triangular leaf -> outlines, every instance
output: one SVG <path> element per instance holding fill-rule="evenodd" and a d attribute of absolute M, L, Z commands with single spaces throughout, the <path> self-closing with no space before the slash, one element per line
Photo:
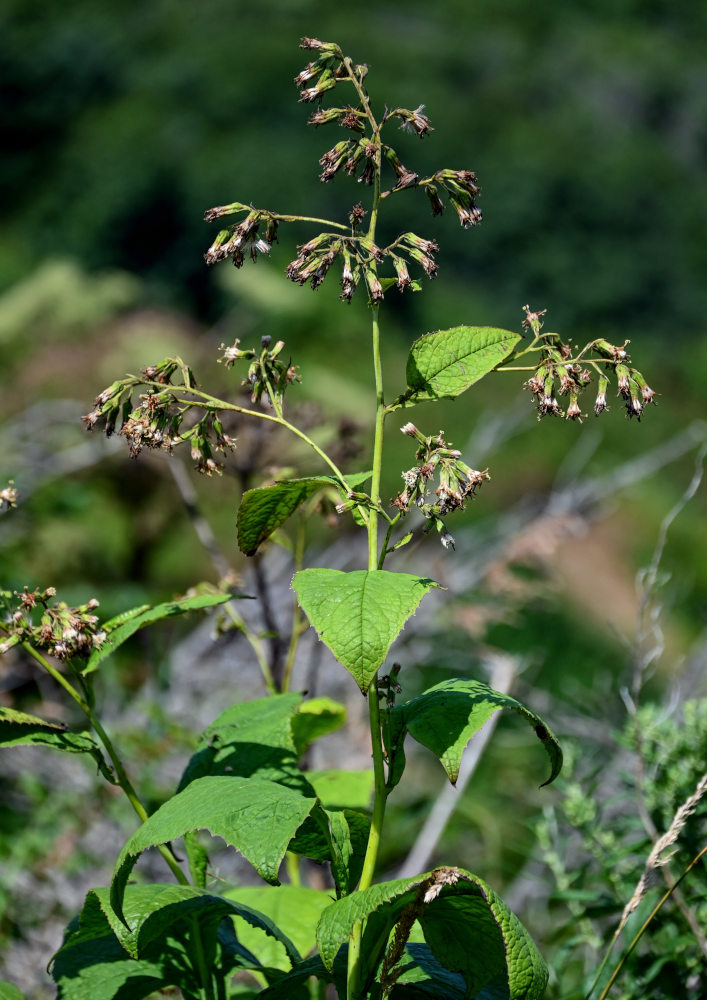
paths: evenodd
<path fill-rule="evenodd" d="M 462 975 L 466 983 L 466 997 L 481 997 L 485 988 L 500 986 L 499 1000 L 540 1000 L 547 984 L 546 967 L 526 929 L 490 887 L 475 875 L 460 869 L 441 868 L 425 875 L 378 884 L 335 901 L 322 915 L 317 930 L 320 953 L 326 967 L 331 969 L 340 949 L 348 940 L 355 924 L 364 919 L 365 926 L 361 952 L 366 982 L 370 983 L 381 966 L 391 931 L 399 923 L 398 933 L 408 933 L 415 919 L 419 921 L 430 949 L 444 968 Z M 491 1000 L 494 991 L 484 994 Z"/>
<path fill-rule="evenodd" d="M 122 919 L 122 903 L 126 882 L 140 854 L 151 847 L 170 842 L 193 830 L 206 829 L 238 850 L 268 883 L 278 884 L 278 871 L 288 845 L 317 802 L 275 782 L 256 779 L 210 776 L 196 779 L 181 792 L 172 797 L 145 821 L 123 848 L 115 868 L 111 891 L 111 906 Z"/>
<path fill-rule="evenodd" d="M 349 671 L 365 695 L 376 672 L 383 663 L 392 644 L 427 592 L 438 585 L 431 579 L 381 570 L 344 572 L 330 569 L 307 569 L 295 574 L 293 585 L 301 606 L 319 635 L 342 665 Z"/>
<path fill-rule="evenodd" d="M 556 738 L 540 717 L 514 698 L 490 688 L 486 683 L 470 679 L 454 678 L 442 682 L 408 702 L 395 706 L 391 711 L 392 730 L 407 729 L 411 736 L 434 753 L 440 760 L 452 783 L 456 782 L 463 752 L 469 741 L 492 714 L 500 709 L 510 709 L 518 713 L 532 725 L 536 734 L 543 744 L 551 762 L 551 774 L 543 784 L 548 784 L 556 778 L 562 768 L 562 751 Z"/>
<path fill-rule="evenodd" d="M 322 476 L 278 481 L 270 486 L 248 490 L 244 493 L 237 515 L 237 535 L 238 545 L 242 552 L 249 556 L 254 555 L 260 545 L 293 514 L 295 510 L 318 491 L 324 488 L 336 488 L 341 494 L 342 486 L 338 479 L 332 476 Z M 353 489 L 370 478 L 371 472 L 345 476 L 348 485 Z"/>
<path fill-rule="evenodd" d="M 221 604 L 231 600 L 244 597 L 246 595 L 228 594 L 203 594 L 197 596 L 182 598 L 167 602 L 142 610 L 135 614 L 128 612 L 129 617 L 107 634 L 104 642 L 93 651 L 82 671 L 83 675 L 94 671 L 102 661 L 110 655 L 132 635 L 140 629 L 156 621 L 195 610 L 201 610 Z M 123 616 L 117 616 L 112 622 L 118 621 Z"/>
<path fill-rule="evenodd" d="M 456 397 L 495 368 L 510 355 L 520 338 L 519 334 L 489 327 L 458 326 L 447 330 L 433 332 L 421 337 L 412 344 L 406 367 L 407 390 L 393 405 L 432 399 Z"/>

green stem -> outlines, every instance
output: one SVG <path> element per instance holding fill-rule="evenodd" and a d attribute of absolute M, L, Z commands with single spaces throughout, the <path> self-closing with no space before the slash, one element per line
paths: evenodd
<path fill-rule="evenodd" d="M 235 626 L 244 636 L 254 651 L 259 667 L 261 671 L 267 692 L 270 695 L 278 693 L 266 655 L 261 642 L 251 631 L 243 619 L 228 602 L 222 606 L 225 612 L 229 615 Z"/>
<path fill-rule="evenodd" d="M 139 798 L 111 741 L 91 707 L 67 679 L 27 641 L 21 643 L 22 648 L 62 687 L 77 704 L 87 717 L 91 726 L 99 737 L 112 764 L 119 784 L 141 822 L 148 818 L 148 814 Z M 168 849 L 164 845 L 160 845 L 159 850 L 178 882 L 185 885 L 190 883 Z"/>
<path fill-rule="evenodd" d="M 288 692 L 300 637 L 302 633 L 302 618 L 299 603 L 296 596 L 293 603 L 290 640 L 284 669 L 281 689 L 283 693 Z M 294 573 L 302 569 L 304 554 L 306 533 L 305 526 L 305 520 L 301 515 L 298 519 L 294 551 Z"/>
<path fill-rule="evenodd" d="M 374 805 L 364 863 L 358 889 L 365 891 L 372 883 L 380 845 L 387 797 L 385 777 L 378 694 L 378 673 L 371 680 L 368 692 L 369 720 L 374 774 Z M 368 570 L 375 571 L 379 565 L 378 538 L 378 512 L 376 508 L 380 503 L 380 488 L 382 468 L 384 423 L 386 410 L 384 399 L 380 345 L 379 310 L 377 305 L 372 307 L 372 344 L 376 399 L 376 410 L 371 491 L 372 508 L 369 513 L 368 527 Z M 347 987 L 347 1000 L 356 1000 L 359 990 L 363 920 L 355 924 L 349 941 Z M 373 201 L 368 236 L 374 242 L 380 197 L 381 146 L 378 126 L 370 112 L 367 99 L 362 87 L 354 80 L 357 90 L 371 121 L 377 148 Z"/>

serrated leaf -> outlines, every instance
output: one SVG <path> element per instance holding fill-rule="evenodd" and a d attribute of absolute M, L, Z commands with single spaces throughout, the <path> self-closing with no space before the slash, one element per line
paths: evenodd
<path fill-rule="evenodd" d="M 82 674 L 87 674 L 95 670 L 101 662 L 109 656 L 132 635 L 140 629 L 156 621 L 195 610 L 203 610 L 245 596 L 236 594 L 205 594 L 170 601 L 142 610 L 138 613 L 126 612 L 130 617 L 111 631 L 101 645 L 93 651 L 86 664 L 82 669 Z"/>
<path fill-rule="evenodd" d="M 90 916 L 82 914 L 82 920 L 77 930 L 70 934 L 52 961 L 51 974 L 57 985 L 57 1000 L 114 1000 L 119 997 L 123 1000 L 141 1000 L 171 985 L 178 985 L 184 989 L 198 992 L 199 984 L 193 972 L 184 944 L 170 937 L 154 945 L 150 950 L 149 957 L 139 960 L 132 959 L 123 948 L 113 932 L 104 913 L 97 906 Z"/>
<path fill-rule="evenodd" d="M 454 678 L 440 683 L 408 702 L 395 706 L 390 713 L 393 732 L 406 729 L 412 737 L 432 751 L 440 760 L 452 783 L 456 782 L 463 752 L 468 742 L 492 714 L 500 709 L 511 709 L 528 721 L 543 744 L 551 763 L 551 776 L 542 784 L 548 784 L 556 778 L 562 768 L 562 751 L 556 738 L 540 717 L 514 698 L 490 688 L 486 683 L 470 679 Z"/>
<path fill-rule="evenodd" d="M 277 887 L 266 886 L 250 887 L 241 887 L 227 891 L 224 896 L 240 906 L 245 906 L 267 918 L 280 934 L 286 937 L 301 956 L 307 956 L 315 946 L 315 928 L 321 913 L 331 902 L 331 894 L 326 891 L 291 885 L 284 885 Z M 255 955 L 264 966 L 289 971 L 293 966 L 292 960 L 282 943 L 272 936 L 266 936 L 264 931 L 240 917 L 236 917 L 234 922 L 238 939 Z"/>
<path fill-rule="evenodd" d="M 278 870 L 290 842 L 317 802 L 275 782 L 256 779 L 209 776 L 197 779 L 165 803 L 143 823 L 123 848 L 115 867 L 111 890 L 111 906 L 122 919 L 122 903 L 127 880 L 140 854 L 151 847 L 170 842 L 193 830 L 205 829 L 239 851 L 253 866 L 265 881 L 278 885 Z"/>
<path fill-rule="evenodd" d="M 329 569 L 306 569 L 296 574 L 292 584 L 301 606 L 322 640 L 330 649 L 339 662 L 350 672 L 365 695 L 376 672 L 384 661 L 392 644 L 427 592 L 438 585 L 430 579 L 382 570 L 361 570 L 346 572 Z"/>
<path fill-rule="evenodd" d="M 434 957 L 449 971 L 464 976 L 467 997 L 493 996 L 496 984 L 506 987 L 496 996 L 510 1000 L 540 1000 L 547 984 L 547 969 L 526 929 L 490 887 L 478 877 L 461 869 L 446 868 L 412 878 L 378 884 L 340 899 L 324 911 L 317 928 L 317 940 L 324 965 L 330 970 L 340 949 L 348 940 L 355 924 L 363 920 L 365 925 L 361 950 L 365 982 L 372 982 L 382 962 L 390 933 L 403 916 L 417 918 Z"/>
<path fill-rule="evenodd" d="M 495 368 L 511 354 L 520 337 L 517 333 L 489 327 L 458 326 L 447 330 L 432 332 L 421 337 L 412 344 L 406 367 L 407 390 L 394 405 L 425 400 L 444 398 L 455 398 Z"/>
<path fill-rule="evenodd" d="M 180 782 L 179 792 L 195 779 L 209 775 L 228 774 L 241 777 L 256 777 L 279 782 L 310 796 L 314 795 L 299 767 L 300 752 L 296 747 L 293 734 L 293 722 L 301 708 L 302 694 L 295 692 L 270 696 L 234 705 L 225 710 L 201 735 L 197 750 L 190 760 Z"/>
<path fill-rule="evenodd" d="M 151 944 L 164 936 L 169 928 L 188 917 L 198 915 L 200 927 L 205 930 L 207 921 L 215 929 L 224 916 L 236 917 L 276 941 L 288 959 L 287 968 L 303 960 L 300 952 L 285 933 L 281 932 L 269 916 L 254 909 L 245 901 L 241 902 L 209 893 L 192 886 L 184 885 L 151 883 L 144 885 L 128 886 L 124 901 L 123 913 L 128 926 L 121 921 L 110 906 L 110 890 L 101 888 L 90 891 L 84 905 L 85 911 L 98 905 L 124 949 L 135 959 L 144 955 Z M 259 960 L 260 965 L 270 964 Z"/>
<path fill-rule="evenodd" d="M 244 906 L 189 887 L 170 885 L 128 886 L 125 898 L 125 911 L 133 927 L 127 928 L 119 921 L 109 905 L 107 889 L 92 890 L 87 896 L 79 918 L 73 922 L 64 943 L 52 960 L 52 975 L 58 985 L 58 996 L 64 1000 L 139 1000 L 169 986 L 179 986 L 186 995 L 200 995 L 200 963 L 208 968 L 218 967 L 224 976 L 239 968 L 266 972 L 257 958 L 236 941 L 231 924 L 224 921 L 225 916 L 238 915 L 275 934 L 279 934 L 268 917 Z M 193 931 L 195 917 L 199 920 L 200 956 L 196 952 Z M 281 936 L 296 962 L 299 954 L 286 937 Z"/>
<path fill-rule="evenodd" d="M 342 492 L 340 481 L 332 476 L 321 476 L 287 480 L 281 480 L 270 486 L 248 490 L 244 493 L 237 515 L 237 539 L 239 548 L 245 555 L 252 556 L 263 542 L 293 514 L 295 510 L 321 489 L 333 487 Z M 369 479 L 372 473 L 368 472 L 344 477 L 347 483 L 352 489 Z"/>
<path fill-rule="evenodd" d="M 102 773 L 109 781 L 114 782 L 114 778 L 103 757 L 100 747 L 90 734 L 74 733 L 66 729 L 62 724 L 49 722 L 38 717 L 9 708 L 0 707 L 0 748 L 24 745 L 40 745 L 52 749 L 70 753 L 88 753 L 93 757 Z"/>

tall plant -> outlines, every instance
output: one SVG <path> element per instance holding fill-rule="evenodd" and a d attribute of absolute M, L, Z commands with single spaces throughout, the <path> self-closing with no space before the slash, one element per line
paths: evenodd
<path fill-rule="evenodd" d="M 581 399 L 596 378 L 595 414 L 605 411 L 608 384 L 613 378 L 631 416 L 640 418 L 653 393 L 622 347 L 597 338 L 578 350 L 543 328 L 542 313 L 525 308 L 524 333 L 464 325 L 423 335 L 410 346 L 404 393 L 386 402 L 380 348 L 382 306 L 392 290 L 421 289 L 415 270 L 435 278 L 438 244 L 409 229 L 382 246 L 378 220 L 388 201 L 423 191 L 436 217 L 450 204 L 465 229 L 480 223 L 478 179 L 471 170 L 443 168 L 423 177 L 406 166 L 388 140 L 395 125 L 424 137 L 433 129 L 422 107 L 374 110 L 366 87 L 367 67 L 346 57 L 337 44 L 304 38 L 311 60 L 295 79 L 303 103 L 317 104 L 309 123 L 339 126 L 345 135 L 319 159 L 323 183 L 343 171 L 370 191 L 369 205 L 354 204 L 344 222 L 282 213 L 237 202 L 207 211 L 206 221 L 231 218 L 205 254 L 209 265 L 230 258 L 236 267 L 269 252 L 284 223 L 308 223 L 319 228 L 285 269 L 290 281 L 316 289 L 336 267 L 345 304 L 359 298 L 369 313 L 374 390 L 370 469 L 346 470 L 289 416 L 284 397 L 300 377 L 282 342 L 263 337 L 259 349 L 221 346 L 225 366 L 243 365 L 250 404 L 221 399 L 200 388 L 189 365 L 172 357 L 116 381 L 98 395 L 85 425 L 121 434 L 135 457 L 145 448 L 172 451 L 186 444 L 200 473 L 219 472 L 218 455 L 237 447 L 227 420 L 262 419 L 304 441 L 321 463 L 321 473 L 249 490 L 242 497 L 237 520 L 238 546 L 252 556 L 285 521 L 322 490 L 339 494 L 338 513 L 350 515 L 367 537 L 367 565 L 352 571 L 297 567 L 292 635 L 283 676 L 275 678 L 260 655 L 268 697 L 229 707 L 206 729 L 174 795 L 149 816 L 95 710 L 93 680 L 102 662 L 139 628 L 168 615 L 225 602 L 235 595 L 208 595 L 134 609 L 100 626 L 93 601 L 76 609 L 55 603 L 52 589 L 5 595 L 4 652 L 20 644 L 82 708 L 95 735 L 69 732 L 11 709 L 0 710 L 2 744 L 36 743 L 95 756 L 105 777 L 122 787 L 142 823 L 118 857 L 110 889 L 94 889 L 52 964 L 61 997 L 143 997 L 173 984 L 187 997 L 309 997 L 309 982 L 333 983 L 339 997 L 541 998 L 547 982 L 546 966 L 527 930 L 482 877 L 449 865 L 405 879 L 374 882 L 388 798 L 404 775 L 407 736 L 432 750 L 454 783 L 466 743 L 495 711 L 511 708 L 529 723 L 550 757 L 550 783 L 561 770 L 562 752 L 549 727 L 530 708 L 474 679 L 452 677 L 405 701 L 396 665 L 386 666 L 392 644 L 436 581 L 389 568 L 393 555 L 413 537 L 406 529 L 415 511 L 448 550 L 455 546 L 447 524 L 490 476 L 472 467 L 441 433 L 427 434 L 403 417 L 401 429 L 411 440 L 411 460 L 399 492 L 389 503 L 381 494 L 384 422 L 421 402 L 455 398 L 494 371 L 524 371 L 540 415 L 582 420 Z M 305 699 L 289 690 L 302 613 L 367 698 L 373 766 L 373 807 L 364 809 L 366 778 L 355 772 L 302 772 L 299 761 L 313 740 L 343 723 L 343 709 L 327 699 Z M 243 855 L 267 884 L 249 892 L 208 888 L 208 861 L 197 830 L 221 837 Z M 133 884 L 129 879 L 141 853 L 157 846 L 177 883 Z M 329 866 L 331 892 L 300 885 L 300 856 Z M 185 867 L 171 845 L 183 836 L 188 863 Z M 335 89 L 339 105 L 325 108 L 323 98 Z"/>

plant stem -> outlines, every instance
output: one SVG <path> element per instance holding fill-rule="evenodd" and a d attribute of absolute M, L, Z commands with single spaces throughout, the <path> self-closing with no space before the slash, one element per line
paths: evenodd
<path fill-rule="evenodd" d="M 295 595 L 293 603 L 290 641 L 283 673 L 281 689 L 283 693 L 288 692 L 300 637 L 302 633 L 302 617 L 299 603 Z M 306 532 L 304 517 L 298 517 L 294 551 L 294 573 L 302 569 L 304 554 Z"/>
<path fill-rule="evenodd" d="M 91 726 L 99 737 L 112 764 L 119 784 L 141 822 L 145 822 L 149 815 L 140 800 L 111 741 L 91 707 L 67 679 L 28 642 L 22 642 L 21 646 L 70 696 L 78 705 L 87 717 Z M 190 883 L 168 849 L 164 845 L 160 845 L 159 850 L 178 882 L 185 885 Z"/>
<path fill-rule="evenodd" d="M 368 692 L 369 719 L 374 773 L 374 805 L 365 857 L 358 889 L 365 890 L 372 884 L 381 838 L 386 805 L 386 789 L 378 694 L 378 673 L 371 680 Z M 372 505 L 368 522 L 368 571 L 377 571 L 379 564 L 378 539 L 378 510 L 382 467 L 384 422 L 386 411 L 384 399 L 380 345 L 379 309 L 376 304 L 372 308 L 372 342 L 376 403 L 371 492 Z M 347 988 L 347 1000 L 354 1000 L 358 996 L 360 975 L 363 922 L 359 921 L 354 926 L 349 942 Z M 354 80 L 357 90 L 371 121 L 377 148 L 373 200 L 368 237 L 374 242 L 380 196 L 381 144 L 378 126 L 371 113 L 363 88 Z"/>

